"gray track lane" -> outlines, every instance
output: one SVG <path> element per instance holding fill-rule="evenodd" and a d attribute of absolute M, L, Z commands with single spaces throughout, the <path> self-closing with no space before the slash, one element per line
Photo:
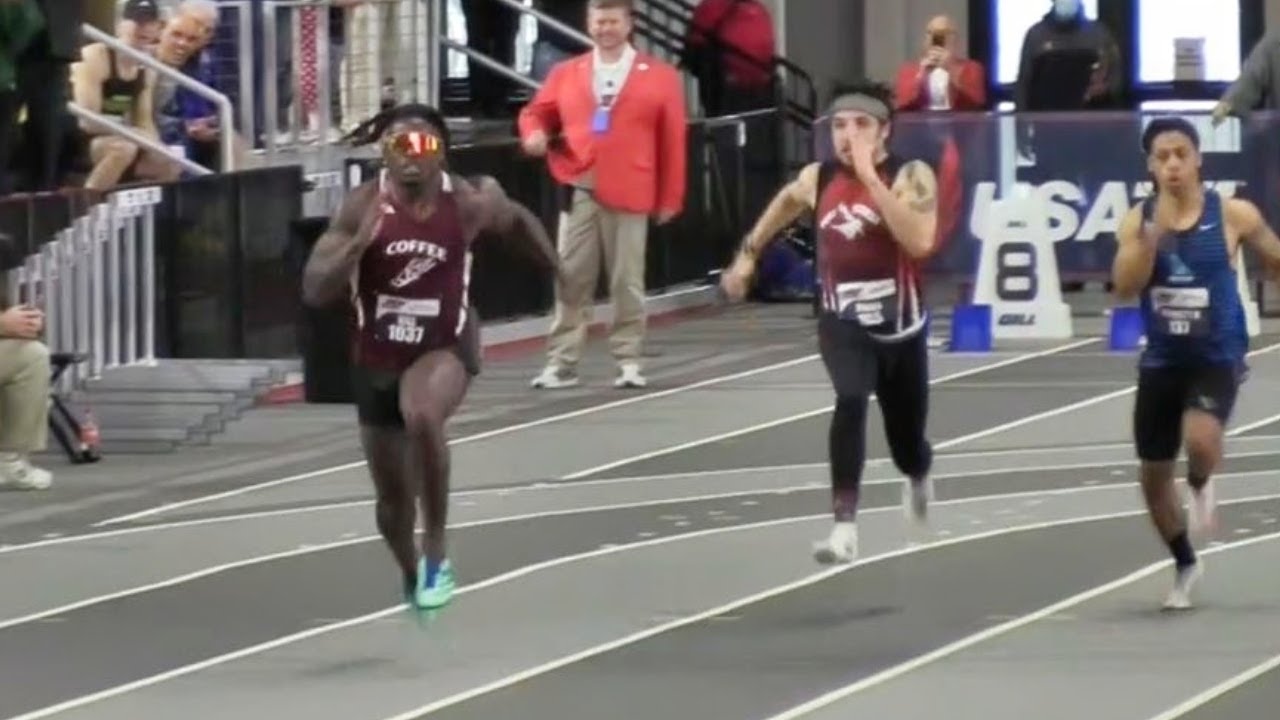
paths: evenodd
<path fill-rule="evenodd" d="M 34 709 L 65 699 L 311 627 L 320 619 L 358 616 L 387 607 L 398 600 L 395 571 L 381 544 L 371 542 L 239 569 L 139 595 L 74 611 L 47 621 L 0 629 L 0 663 L 8 670 L 0 675 L 0 716 Z M 463 585 L 473 583 L 523 566 L 566 555 L 594 550 L 608 543 L 633 542 L 642 535 L 657 537 L 795 515 L 821 514 L 826 504 L 817 492 L 763 498 L 704 501 L 508 523 L 458 531 L 453 536 L 453 552 Z M 866 506 L 896 506 L 900 496 L 894 486 L 869 486 Z M 986 485 L 957 486 L 957 495 L 977 496 Z"/>
<path fill-rule="evenodd" d="M 1000 618 L 1030 613 L 1070 595 L 1107 582 L 1166 556 L 1142 518 L 1123 518 L 970 542 L 867 567 L 734 611 L 731 615 L 702 622 L 588 659 L 432 714 L 432 720 L 579 717 L 740 719 L 765 717 L 998 623 Z M 1223 508 L 1222 521 L 1229 534 L 1239 527 L 1259 531 L 1252 513 L 1280 514 L 1280 499 Z"/>
<path fill-rule="evenodd" d="M 1010 392 L 1000 387 L 1011 379 L 1032 376 L 1053 377 L 1046 368 L 1070 367 L 1082 377 L 1105 378 L 1126 372 L 1123 358 L 1093 353 L 1078 354 L 1064 353 L 1059 356 L 1049 356 L 993 370 L 963 379 L 964 387 L 954 388 L 942 383 L 931 387 L 929 434 L 934 443 L 975 432 L 973 417 L 980 414 L 990 427 L 1063 406 L 1111 391 L 1088 385 L 1052 386 L 1041 389 L 1028 388 Z M 708 470 L 723 466 L 727 457 L 737 466 L 800 463 L 826 458 L 830 417 L 828 412 L 811 418 L 734 437 L 671 454 L 618 467 L 592 476 L 605 477 Z M 888 454 L 879 407 L 872 405 L 868 413 L 867 453 L 869 457 L 882 457 Z"/>
<path fill-rule="evenodd" d="M 350 542 L 354 537 L 376 537 L 369 506 L 341 514 L 304 515 L 246 522 L 235 529 L 217 524 L 130 535 L 0 554 L 0 577 L 6 578 L 6 591 L 0 595 L 0 625 L 11 619 L 255 557 L 328 543 Z M 619 531 L 651 520 L 653 525 L 628 539 L 636 540 L 720 524 L 724 525 L 822 512 L 827 502 L 826 480 L 819 478 L 815 486 L 785 492 L 769 491 L 694 502 L 675 500 L 650 507 L 646 517 L 642 509 L 601 512 L 623 518 Z M 938 481 L 937 498 L 942 501 L 1010 493 L 1020 493 L 1108 485 L 1131 486 L 1133 471 L 1127 463 L 1089 468 L 951 476 Z M 470 508 L 454 513 L 459 522 L 549 510 L 557 504 L 546 496 L 563 492 L 555 491 L 519 506 Z M 869 507 L 891 506 L 899 500 L 899 480 L 867 480 L 863 496 Z M 1280 453 L 1227 459 L 1222 473 L 1258 473 L 1280 466 Z M 573 527 L 595 528 L 572 515 L 561 515 L 558 520 Z M 61 576 L 58 583 L 47 582 L 48 567 L 59 567 Z M 571 510 L 578 499 L 565 498 L 556 510 Z M 458 530 L 465 539 L 485 531 L 481 528 Z M 380 548 L 380 540 L 370 539 L 363 544 Z M 621 507 L 627 502 L 625 494 L 612 503 Z M 288 566 L 285 560 L 274 560 L 276 566 Z M 639 521 L 625 520 L 634 515 Z"/>
<path fill-rule="evenodd" d="M 1246 684 L 1236 688 L 1185 714 L 1178 717 L 1178 720 L 1259 720 L 1273 718 L 1280 710 L 1280 667 L 1255 678 Z"/>
<path fill-rule="evenodd" d="M 47 532 L 71 532 L 88 523 L 168 503 L 357 460 L 361 458 L 352 408 L 297 406 L 255 410 L 206 447 L 194 447 L 172 456 L 110 456 L 103 464 L 69 467 L 60 456 L 49 462 L 58 475 L 53 493 L 0 493 L 0 542 L 33 539 Z M 488 363 L 450 427 L 451 436 L 478 433 L 715 378 L 804 357 L 816 352 L 813 325 L 799 306 L 729 307 L 672 326 L 654 327 L 648 345 L 657 353 L 646 360 L 650 385 L 646 390 L 621 392 L 611 387 L 612 363 L 594 342 L 583 362 L 584 386 L 550 394 L 529 389 L 528 382 L 544 360 L 536 350 L 518 358 Z M 334 416 L 346 416 L 335 425 Z"/>
<path fill-rule="evenodd" d="M 196 720 L 292 713 L 317 720 L 379 720 L 482 685 L 673 619 L 714 609 L 790 582 L 797 572 L 807 576 L 816 570 L 807 553 L 809 542 L 828 529 L 826 516 L 740 532 L 727 532 L 583 560 L 517 578 L 503 585 L 459 597 L 460 602 L 442 615 L 427 638 L 408 631 L 400 615 L 295 641 L 92 703 L 62 717 L 109 720 L 182 715 Z M 1068 522 L 1121 508 L 1139 518 L 1131 486 L 1019 497 L 983 498 L 936 505 L 934 516 L 939 537 L 968 542 L 975 534 L 1046 522 Z M 905 537 L 898 509 L 864 512 L 862 547 L 867 559 L 902 549 Z M 1280 484 L 1245 480 L 1222 487 L 1225 501 L 1258 496 L 1266 485 L 1280 495 Z"/>
<path fill-rule="evenodd" d="M 1094 718 L 1146 720 L 1202 689 L 1237 676 L 1280 652 L 1280 634 L 1266 629 L 1280 628 L 1280 574 L 1271 571 L 1280 559 L 1280 537 L 1207 555 L 1208 571 L 1197 592 L 1198 609 L 1192 613 L 1161 614 L 1152 602 L 1167 592 L 1169 577 L 1163 573 L 1144 578 L 1066 609 L 1053 616 L 998 636 L 806 715 L 804 720 L 835 720 L 852 717 L 892 717 L 896 720 L 925 720 L 936 717 L 936 706 L 948 707 L 948 717 L 958 720 L 1072 720 Z M 1255 704 L 1252 719 L 1276 717 L 1277 707 Z M 1254 523 L 1251 530 L 1269 527 L 1273 534 L 1280 526 Z M 1247 541 L 1248 535 L 1235 535 L 1231 541 Z"/>

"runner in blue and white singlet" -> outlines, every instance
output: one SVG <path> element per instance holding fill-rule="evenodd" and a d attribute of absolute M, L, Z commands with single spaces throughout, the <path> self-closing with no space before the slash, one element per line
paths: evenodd
<path fill-rule="evenodd" d="M 1149 171 L 1155 180 L 1155 193 L 1127 213 L 1117 233 L 1118 247 L 1111 278 L 1118 298 L 1138 301 L 1148 342 L 1138 358 L 1138 384 L 1132 420 L 1134 441 L 1141 464 L 1141 483 L 1150 518 L 1175 559 L 1175 580 L 1163 607 L 1174 610 L 1191 607 L 1190 590 L 1203 571 L 1191 541 L 1212 535 L 1215 530 L 1214 505 L 1210 476 L 1221 460 L 1224 429 L 1231 417 L 1239 387 L 1245 376 L 1249 337 L 1237 273 L 1244 272 L 1241 244 L 1249 244 L 1273 271 L 1280 266 L 1280 242 L 1252 203 L 1203 189 L 1198 133 L 1188 121 L 1180 118 L 1162 118 L 1151 121 L 1141 137 Z M 1187 454 L 1190 509 L 1186 521 L 1174 482 L 1174 464 L 1181 448 Z"/>
<path fill-rule="evenodd" d="M 1211 190 L 1203 193 L 1202 214 L 1185 231 L 1168 231 L 1158 244 L 1152 275 L 1140 298 L 1147 343 L 1140 360 L 1141 367 L 1204 366 L 1242 367 L 1248 343 L 1244 306 L 1237 285 L 1238 279 L 1229 248 L 1221 195 Z M 1150 227 L 1156 201 L 1155 195 L 1142 203 L 1143 219 Z"/>

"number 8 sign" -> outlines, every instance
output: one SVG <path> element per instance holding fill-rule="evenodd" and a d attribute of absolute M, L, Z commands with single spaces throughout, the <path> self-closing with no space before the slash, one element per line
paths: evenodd
<path fill-rule="evenodd" d="M 973 303 L 992 306 L 993 338 L 1068 338 L 1074 336 L 1071 309 L 1062 299 L 1058 270 L 1043 199 L 1032 190 L 1030 195 L 996 200 L 988 207 L 979 229 L 983 242 L 974 293 Z"/>

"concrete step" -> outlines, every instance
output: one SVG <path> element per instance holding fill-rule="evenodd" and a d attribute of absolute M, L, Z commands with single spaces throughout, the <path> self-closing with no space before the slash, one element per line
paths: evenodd
<path fill-rule="evenodd" d="M 211 432 L 220 431 L 225 425 L 224 406 L 216 404 L 169 404 L 165 403 L 137 404 L 94 403 L 92 413 L 100 428 L 114 427 L 125 428 L 146 428 L 196 430 Z"/>
<path fill-rule="evenodd" d="M 180 392 L 233 392 L 239 394 L 251 393 L 284 377 L 286 371 L 283 366 L 260 363 L 255 364 L 243 363 L 196 364 L 191 363 L 162 363 L 153 367 L 135 367 L 113 368 L 104 372 L 102 376 L 87 382 L 86 387 L 90 392 L 100 390 L 140 390 Z"/>
<path fill-rule="evenodd" d="M 92 406 L 103 404 L 125 405 L 132 404 L 215 404 L 223 407 L 231 406 L 238 410 L 243 410 L 253 405 L 252 399 L 230 391 L 186 391 L 108 390 L 94 390 L 86 394 L 86 400 Z"/>

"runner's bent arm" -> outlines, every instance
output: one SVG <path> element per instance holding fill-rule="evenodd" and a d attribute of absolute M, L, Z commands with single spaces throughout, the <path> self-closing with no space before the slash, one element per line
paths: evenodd
<path fill-rule="evenodd" d="M 794 180 L 789 182 L 776 194 L 745 238 L 740 248 L 739 257 L 753 263 L 778 234 L 805 212 L 815 207 L 819 169 L 819 163 L 811 163 L 803 168 Z"/>
<path fill-rule="evenodd" d="M 937 228 L 937 188 L 936 177 L 928 164 L 914 159 L 901 167 L 891 187 L 887 187 L 875 176 L 867 185 L 872 197 L 896 240 L 912 257 L 922 258 L 928 255 L 934 247 Z"/>
<path fill-rule="evenodd" d="M 1243 199 L 1229 199 L 1226 206 L 1227 221 L 1231 223 L 1239 233 L 1241 241 L 1248 244 L 1262 259 L 1266 266 L 1269 275 L 1274 279 L 1280 279 L 1280 239 L 1270 227 L 1254 204 Z M 1237 268 L 1238 273 L 1244 268 Z"/>
<path fill-rule="evenodd" d="M 535 214 L 507 195 L 498 181 L 488 175 L 477 180 L 479 206 L 476 214 L 480 223 L 479 231 L 490 230 L 507 243 L 512 243 L 543 270 L 555 271 L 559 264 L 559 255 L 542 222 Z"/>
<path fill-rule="evenodd" d="M 1117 232 L 1117 249 L 1112 268 L 1112 280 L 1114 293 L 1118 299 L 1127 300 L 1135 298 L 1149 280 L 1153 270 L 1158 237 L 1152 232 L 1144 231 L 1141 206 L 1132 208 L 1124 217 Z"/>
<path fill-rule="evenodd" d="M 376 186 L 370 185 L 356 190 L 347 197 L 335 214 L 329 227 L 316 244 L 304 269 L 302 289 L 304 303 L 313 307 L 323 307 L 337 300 L 350 279 L 376 228 L 377 204 Z"/>

